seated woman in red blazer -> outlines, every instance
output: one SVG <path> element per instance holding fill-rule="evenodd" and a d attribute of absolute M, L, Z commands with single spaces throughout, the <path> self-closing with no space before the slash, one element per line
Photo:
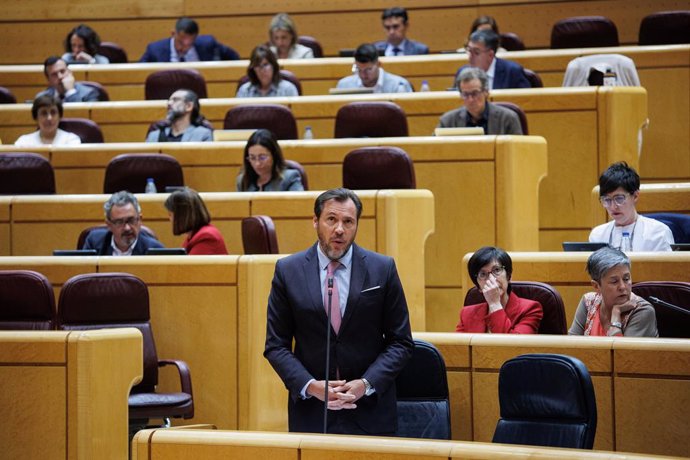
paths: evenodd
<path fill-rule="evenodd" d="M 186 234 L 183 246 L 189 255 L 224 255 L 228 254 L 223 237 L 219 230 L 210 223 L 210 215 L 200 195 L 192 189 L 186 187 L 170 194 L 164 204 L 169 213 L 175 235 Z"/>
<path fill-rule="evenodd" d="M 476 287 L 481 291 L 486 301 L 480 304 L 464 306 L 460 313 L 460 320 L 456 327 L 456 332 L 492 333 L 536 334 L 543 315 L 543 309 L 539 302 L 521 298 L 511 291 L 512 260 L 504 250 L 494 247 L 482 247 L 473 254 L 468 263 L 468 270 L 471 278 Z"/>

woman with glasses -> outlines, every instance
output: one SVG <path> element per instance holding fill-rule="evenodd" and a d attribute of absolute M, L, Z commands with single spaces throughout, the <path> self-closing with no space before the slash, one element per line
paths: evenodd
<path fill-rule="evenodd" d="M 589 242 L 603 242 L 612 247 L 627 251 L 671 251 L 671 244 L 675 243 L 672 233 L 668 226 L 661 222 L 638 214 L 635 206 L 639 197 L 640 179 L 636 171 L 624 162 L 619 162 L 611 165 L 599 178 L 599 185 L 600 201 L 612 220 L 593 229 L 589 236 Z"/>
<path fill-rule="evenodd" d="M 247 69 L 247 74 L 249 81 L 241 85 L 237 92 L 236 97 L 240 98 L 247 97 L 269 97 L 298 96 L 298 90 L 294 84 L 282 78 L 280 74 L 280 69 L 276 58 L 273 52 L 265 45 L 259 45 L 252 51 L 249 65 Z"/>
<path fill-rule="evenodd" d="M 269 29 L 270 50 L 280 59 L 295 59 L 314 58 L 313 50 L 306 46 L 302 45 L 297 42 L 298 36 L 297 30 L 293 21 L 289 15 L 285 13 L 279 13 L 272 18 Z"/>
<path fill-rule="evenodd" d="M 646 300 L 632 293 L 631 265 L 628 257 L 620 250 L 608 247 L 604 247 L 591 254 L 587 262 L 587 271 L 591 278 L 591 283 L 595 291 L 584 294 L 577 308 L 573 322 L 569 330 L 569 335 L 603 336 L 658 337 L 655 310 Z"/>
<path fill-rule="evenodd" d="M 512 261 L 510 257 L 504 250 L 494 247 L 482 247 L 473 254 L 468 263 L 468 272 L 474 284 L 484 296 L 485 302 L 479 304 L 465 306 L 461 309 L 459 322 L 456 327 L 456 332 L 488 333 L 536 334 L 543 316 L 543 310 L 540 302 L 521 298 L 511 291 Z"/>
<path fill-rule="evenodd" d="M 15 146 L 38 146 L 50 144 L 55 145 L 75 145 L 81 143 L 81 139 L 75 134 L 58 128 L 61 119 L 63 115 L 63 107 L 61 101 L 52 95 L 44 94 L 35 99 L 32 106 L 32 117 L 37 123 L 38 129 L 28 134 L 22 135 L 15 142 Z"/>
<path fill-rule="evenodd" d="M 304 191 L 299 171 L 287 168 L 282 152 L 272 132 L 265 129 L 259 129 L 251 135 L 245 147 L 243 166 L 236 180 L 237 191 Z"/>
<path fill-rule="evenodd" d="M 186 234 L 182 247 L 191 255 L 226 255 L 228 252 L 221 232 L 211 224 L 211 217 L 201 197 L 195 190 L 185 187 L 182 190 L 178 190 L 170 194 L 164 204 L 169 214 L 173 229 L 173 235 Z"/>

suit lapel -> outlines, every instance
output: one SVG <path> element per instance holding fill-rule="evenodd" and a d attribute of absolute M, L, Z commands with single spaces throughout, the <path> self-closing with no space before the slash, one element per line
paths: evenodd
<path fill-rule="evenodd" d="M 505 67 L 502 62 L 499 58 L 495 58 L 496 62 L 494 80 L 492 89 L 502 88 L 505 86 L 503 83 L 506 77 Z"/>
<path fill-rule="evenodd" d="M 323 314 L 324 322 L 326 319 L 326 314 L 321 295 L 320 276 L 319 271 L 316 244 L 307 251 L 302 269 L 308 291 L 309 298 L 311 299 L 312 307 Z"/>
<path fill-rule="evenodd" d="M 361 291 L 363 290 L 364 284 L 367 278 L 366 256 L 357 245 L 353 244 L 352 269 L 347 303 L 344 317 L 341 323 L 340 330 L 341 334 L 347 326 L 359 303 Z"/>

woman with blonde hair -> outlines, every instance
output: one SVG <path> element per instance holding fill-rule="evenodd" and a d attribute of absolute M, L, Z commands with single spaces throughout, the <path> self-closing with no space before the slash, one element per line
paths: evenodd
<path fill-rule="evenodd" d="M 284 13 L 279 13 L 273 17 L 270 24 L 269 31 L 269 38 L 271 51 L 280 59 L 297 59 L 314 58 L 313 49 L 297 43 L 298 35 L 295 24 L 288 14 Z"/>

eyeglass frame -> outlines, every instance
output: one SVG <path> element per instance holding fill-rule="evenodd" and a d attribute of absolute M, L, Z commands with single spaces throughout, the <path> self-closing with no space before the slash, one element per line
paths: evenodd
<path fill-rule="evenodd" d="M 374 66 L 360 69 L 355 62 L 352 66 L 352 73 L 355 74 L 367 74 L 367 75 L 371 74 L 379 67 L 379 63 L 377 62 L 373 62 Z"/>
<path fill-rule="evenodd" d="M 118 228 L 122 228 L 128 225 L 132 227 L 138 224 L 141 219 L 141 215 L 136 215 L 138 216 L 133 216 L 126 219 L 117 219 L 115 220 L 107 219 L 109 223 Z"/>
<path fill-rule="evenodd" d="M 475 99 L 479 97 L 484 93 L 488 93 L 488 91 L 484 89 L 480 89 L 482 90 L 475 90 L 471 92 L 464 92 L 460 90 L 459 91 L 460 97 L 464 100 L 471 99 Z"/>
<path fill-rule="evenodd" d="M 486 53 L 493 50 L 491 48 L 485 49 L 484 50 L 477 48 L 472 48 L 468 45 L 467 44 L 464 48 L 467 53 L 476 56 L 478 56 L 484 53 Z"/>
<path fill-rule="evenodd" d="M 609 208 L 615 205 L 615 206 L 619 207 L 625 204 L 629 198 L 633 194 L 627 193 L 618 194 L 611 197 L 604 196 L 600 196 L 599 200 L 604 208 Z"/>
<path fill-rule="evenodd" d="M 257 155 L 248 155 L 245 157 L 250 163 L 255 162 L 264 162 L 268 160 L 273 155 L 269 154 L 259 154 Z"/>
<path fill-rule="evenodd" d="M 506 272 L 505 266 L 501 265 L 495 267 L 491 269 L 489 273 L 487 273 L 483 271 L 479 271 L 476 276 L 477 280 L 486 281 L 484 280 L 488 279 L 491 274 L 493 274 L 495 278 L 497 278 Z"/>

